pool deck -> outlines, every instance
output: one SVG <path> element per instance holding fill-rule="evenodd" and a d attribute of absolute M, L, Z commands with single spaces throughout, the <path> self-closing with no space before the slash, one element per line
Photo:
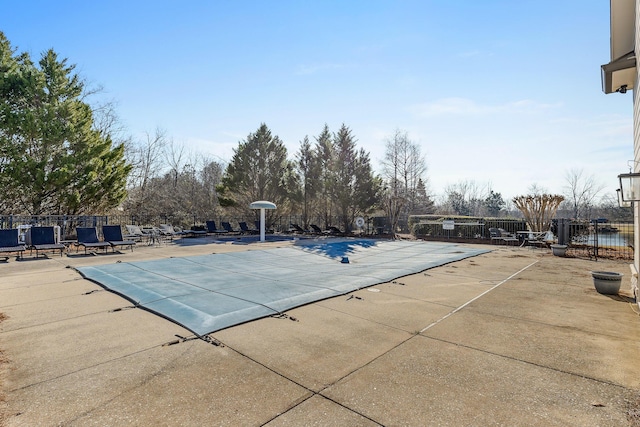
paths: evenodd
<path fill-rule="evenodd" d="M 0 426 L 58 425 L 303 426 L 430 426 L 611 426 L 640 425 L 640 318 L 629 296 L 629 262 L 554 257 L 546 250 L 499 246 L 486 246 L 494 251 L 345 295 L 293 309 L 280 318 L 265 318 L 215 332 L 209 342 L 188 338 L 193 334 L 173 323 L 141 309 L 131 308 L 130 302 L 81 277 L 72 267 L 118 262 L 280 247 L 290 242 L 269 242 L 246 245 L 208 244 L 205 238 L 182 245 L 143 246 L 114 255 L 80 256 L 83 253 L 0 264 L 0 312 L 8 317 L 0 323 L 0 385 Z M 590 276 L 591 269 L 625 273 L 621 295 L 613 297 L 596 294 Z"/>

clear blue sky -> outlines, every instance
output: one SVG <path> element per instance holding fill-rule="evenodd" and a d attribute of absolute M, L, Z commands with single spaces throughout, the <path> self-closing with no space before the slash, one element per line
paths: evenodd
<path fill-rule="evenodd" d="M 442 195 L 445 186 L 466 180 L 487 185 L 507 198 L 526 193 L 532 183 L 561 194 L 569 169 L 582 169 L 606 186 L 606 193 L 614 196 L 618 174 L 628 171 L 627 161 L 633 157 L 632 124 L 632 93 L 604 95 L 601 90 L 600 65 L 609 61 L 609 2 L 605 0 L 543 0 L 279 1 L 85 1 L 1 1 L 0 29 L 20 52 L 27 51 L 36 59 L 49 47 L 68 59 L 86 79 L 105 88 L 105 96 L 118 102 L 118 112 L 129 133 L 137 138 L 160 127 L 177 142 L 196 152 L 229 160 L 234 147 L 263 122 L 286 143 L 292 158 L 304 136 L 317 136 L 326 122 L 333 132 L 344 122 L 355 134 L 359 146 L 369 151 L 375 169 L 384 155 L 384 141 L 397 128 L 408 132 L 426 156 L 431 192 Z"/>

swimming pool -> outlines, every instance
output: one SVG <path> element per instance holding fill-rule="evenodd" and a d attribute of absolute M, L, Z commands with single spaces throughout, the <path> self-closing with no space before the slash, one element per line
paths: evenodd
<path fill-rule="evenodd" d="M 188 329 L 199 336 L 259 318 L 278 314 L 299 306 L 340 295 L 448 263 L 484 253 L 489 251 L 448 243 L 345 239 L 300 240 L 288 247 L 134 262 L 124 262 L 77 268 L 82 276 L 131 301 L 137 307 L 151 311 Z"/>

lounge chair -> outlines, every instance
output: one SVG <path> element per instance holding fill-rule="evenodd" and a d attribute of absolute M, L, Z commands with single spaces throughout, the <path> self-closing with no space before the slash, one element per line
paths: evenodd
<path fill-rule="evenodd" d="M 160 224 L 159 228 L 160 232 L 162 235 L 170 237 L 172 241 L 174 236 L 183 236 L 187 233 L 179 229 L 174 228 L 172 225 L 168 224 Z"/>
<path fill-rule="evenodd" d="M 127 229 L 127 234 L 123 236 L 124 239 L 129 240 L 137 241 L 141 241 L 145 238 L 149 238 L 149 233 L 145 233 L 138 225 L 125 225 L 126 231 Z"/>
<path fill-rule="evenodd" d="M 231 233 L 239 234 L 240 232 L 239 230 L 235 230 L 230 224 L 229 222 L 222 222 L 222 225 L 226 232 Z"/>
<path fill-rule="evenodd" d="M 100 241 L 98 238 L 96 228 L 94 227 L 79 227 L 76 229 L 77 233 L 77 246 L 84 246 L 85 254 L 87 253 L 87 249 L 92 248 L 100 249 L 101 247 L 106 252 L 107 248 L 111 246 L 109 242 Z"/>
<path fill-rule="evenodd" d="M 54 227 L 31 227 L 28 231 L 28 236 L 27 240 L 29 244 L 29 248 L 32 252 L 35 248 L 36 254 L 37 259 L 40 251 L 53 250 L 51 251 L 60 250 L 60 257 L 66 247 L 63 243 L 56 243 Z"/>
<path fill-rule="evenodd" d="M 274 229 L 272 228 L 268 228 L 268 224 L 265 224 L 265 233 L 268 234 L 272 234 L 274 233 Z M 254 223 L 256 228 L 258 230 L 258 234 L 260 231 L 260 221 L 258 220 L 257 219 Z"/>
<path fill-rule="evenodd" d="M 192 229 L 187 230 L 183 230 L 184 235 L 187 237 L 192 237 L 205 236 L 207 235 L 207 231 L 205 227 L 203 226 L 194 226 L 190 228 Z"/>
<path fill-rule="evenodd" d="M 344 233 L 336 227 L 334 226 L 330 226 L 324 232 L 324 234 L 331 235 L 343 236 L 346 233 Z"/>
<path fill-rule="evenodd" d="M 295 223 L 290 223 L 290 231 L 294 232 L 295 233 L 305 234 L 310 233 L 310 230 L 306 230 Z"/>
<path fill-rule="evenodd" d="M 26 245 L 19 243 L 19 236 L 18 229 L 0 229 L 0 253 L 4 254 L 6 253 L 17 252 L 17 259 L 21 259 L 23 253 L 26 249 Z M 3 256 L 7 261 L 9 257 L 5 255 Z"/>
<path fill-rule="evenodd" d="M 247 224 L 246 222 L 240 222 L 238 223 L 242 233 L 245 234 L 258 234 L 260 230 L 256 229 L 250 229 Z"/>
<path fill-rule="evenodd" d="M 121 226 L 119 225 L 106 225 L 102 227 L 103 237 L 105 242 L 108 242 L 114 252 L 116 246 L 129 246 L 132 252 L 133 250 L 133 246 L 137 243 L 132 240 L 126 240 L 123 238 Z"/>
<path fill-rule="evenodd" d="M 323 234 L 323 231 L 318 226 L 314 224 L 310 224 L 310 227 L 313 233 L 319 234 Z"/>
<path fill-rule="evenodd" d="M 208 234 L 222 234 L 226 233 L 226 230 L 224 230 L 218 229 L 214 220 L 208 220 L 210 221 L 206 221 L 206 230 Z"/>

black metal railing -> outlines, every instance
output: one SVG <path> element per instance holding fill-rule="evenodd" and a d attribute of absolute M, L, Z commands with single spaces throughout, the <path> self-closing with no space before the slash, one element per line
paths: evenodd
<path fill-rule="evenodd" d="M 602 258 L 613 259 L 633 259 L 634 253 L 633 241 L 634 231 L 634 226 L 633 222 L 604 222 L 597 220 L 589 221 L 571 221 L 569 224 L 569 230 L 568 253 L 570 256 L 587 257 L 594 259 Z"/>
<path fill-rule="evenodd" d="M 558 219 L 553 222 L 551 230 L 556 239 L 569 245 L 567 255 L 577 257 L 620 259 L 633 259 L 634 253 L 633 243 L 634 223 L 629 221 L 609 222 L 602 220 L 578 221 L 566 219 Z M 128 224 L 157 226 L 166 223 L 188 228 L 194 225 L 204 225 L 207 220 L 215 220 L 219 225 L 225 220 L 237 228 L 238 223 L 243 221 L 252 225 L 256 217 L 246 217 L 213 216 L 209 218 L 193 218 L 179 222 L 170 215 L 158 217 L 147 217 L 140 215 L 128 215 L 95 216 L 47 215 L 32 216 L 28 215 L 0 215 L 0 228 L 18 228 L 25 225 L 60 226 L 63 240 L 74 239 L 76 227 L 96 227 L 100 229 L 103 225 L 116 224 L 124 225 Z M 412 222 L 412 231 L 415 237 L 426 240 L 447 241 L 458 241 L 472 243 L 492 243 L 490 229 L 501 229 L 508 233 L 523 235 L 527 228 L 526 222 L 521 219 L 505 219 L 466 217 L 447 217 L 421 216 Z M 304 218 L 300 215 L 287 215 L 274 218 L 267 222 L 268 228 L 277 232 L 285 233 L 293 231 L 292 223 L 304 227 L 314 223 L 324 230 L 329 225 L 341 226 L 338 219 Z M 371 235 L 390 234 L 385 217 L 364 217 L 364 223 L 362 227 L 353 226 L 350 231 L 358 234 Z"/>

